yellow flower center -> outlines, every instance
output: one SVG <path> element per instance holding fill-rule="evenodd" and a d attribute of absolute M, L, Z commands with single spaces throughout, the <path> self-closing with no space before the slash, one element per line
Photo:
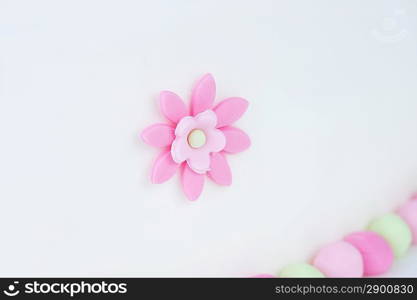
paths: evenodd
<path fill-rule="evenodd" d="M 203 130 L 199 129 L 195 129 L 191 131 L 188 136 L 188 144 L 193 148 L 200 148 L 206 144 L 206 136 Z"/>

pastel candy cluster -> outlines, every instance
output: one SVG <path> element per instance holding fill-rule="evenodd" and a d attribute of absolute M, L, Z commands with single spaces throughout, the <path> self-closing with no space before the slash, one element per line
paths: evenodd
<path fill-rule="evenodd" d="M 356 277 L 381 275 L 389 270 L 395 259 L 403 256 L 412 244 L 417 245 L 417 194 L 404 204 L 394 213 L 388 213 L 373 220 L 368 226 L 366 230 L 352 233 L 348 235 L 342 240 L 327 245 L 321 248 L 312 259 L 311 263 L 301 263 L 288 265 L 281 270 L 278 275 L 280 277 Z M 259 278 L 266 278 L 265 274 L 256 276 Z M 267 277 L 273 277 L 271 274 Z"/>
<path fill-rule="evenodd" d="M 381 236 L 374 232 L 370 231 L 359 232 L 353 233 L 345 237 L 344 240 L 352 245 L 360 252 L 363 262 L 363 275 L 368 276 L 372 276 L 382 274 L 386 272 L 390 268 L 392 264 L 394 259 L 394 255 L 392 250 L 390 246 L 386 240 Z"/>

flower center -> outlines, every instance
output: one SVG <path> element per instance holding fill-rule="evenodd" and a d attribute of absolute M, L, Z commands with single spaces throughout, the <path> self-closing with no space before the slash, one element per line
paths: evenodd
<path fill-rule="evenodd" d="M 187 140 L 188 140 L 188 144 L 193 148 L 200 148 L 206 144 L 206 136 L 203 130 L 199 129 L 193 129 L 189 134 Z"/>

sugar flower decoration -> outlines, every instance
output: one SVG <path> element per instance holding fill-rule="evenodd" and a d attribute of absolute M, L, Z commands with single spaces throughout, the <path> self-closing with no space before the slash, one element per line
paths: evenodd
<path fill-rule="evenodd" d="M 168 91 L 161 92 L 159 100 L 160 109 L 163 115 L 168 119 L 169 123 L 160 123 L 149 126 L 141 134 L 143 141 L 152 146 L 162 148 L 162 151 L 154 163 L 151 173 L 151 182 L 156 183 L 162 183 L 168 180 L 180 169 L 182 186 L 187 197 L 193 201 L 199 197 L 204 186 L 205 174 L 218 185 L 232 185 L 232 174 L 228 163 L 225 154 L 233 154 L 246 150 L 250 145 L 250 139 L 241 129 L 230 126 L 244 114 L 248 106 L 248 102 L 244 98 L 234 97 L 225 99 L 213 107 L 216 91 L 215 81 L 211 74 L 207 74 L 197 82 L 192 92 L 190 111 L 179 96 L 172 92 Z"/>

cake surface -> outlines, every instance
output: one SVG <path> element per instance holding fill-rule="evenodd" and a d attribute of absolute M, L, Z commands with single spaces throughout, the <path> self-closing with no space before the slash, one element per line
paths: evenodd
<path fill-rule="evenodd" d="M 308 261 L 319 247 L 365 227 L 373 217 L 394 209 L 417 188 L 417 85 L 417 46 L 415 37 L 417 8 L 410 1 L 388 2 L 384 7 L 377 1 L 363 2 L 301 1 L 155 1 L 78 1 L 64 2 L 48 1 L 19 3 L 0 3 L 0 196 L 3 214 L 0 223 L 3 245 L 0 258 L 0 276 L 248 276 L 258 273 L 275 273 L 288 262 Z M 247 151 L 228 157 L 233 174 L 233 185 L 221 188 L 208 180 L 201 196 L 196 202 L 189 202 L 182 192 L 178 176 L 161 185 L 150 184 L 149 173 L 157 150 L 141 142 L 137 135 L 149 124 L 165 121 L 158 110 L 157 101 L 160 90 L 172 90 L 189 103 L 190 91 L 196 80 L 209 71 L 215 77 L 217 86 L 216 103 L 228 97 L 239 96 L 249 100 L 249 109 L 236 125 L 251 136 L 252 146 Z M 398 23 L 389 28 L 380 23 L 388 17 Z"/>

